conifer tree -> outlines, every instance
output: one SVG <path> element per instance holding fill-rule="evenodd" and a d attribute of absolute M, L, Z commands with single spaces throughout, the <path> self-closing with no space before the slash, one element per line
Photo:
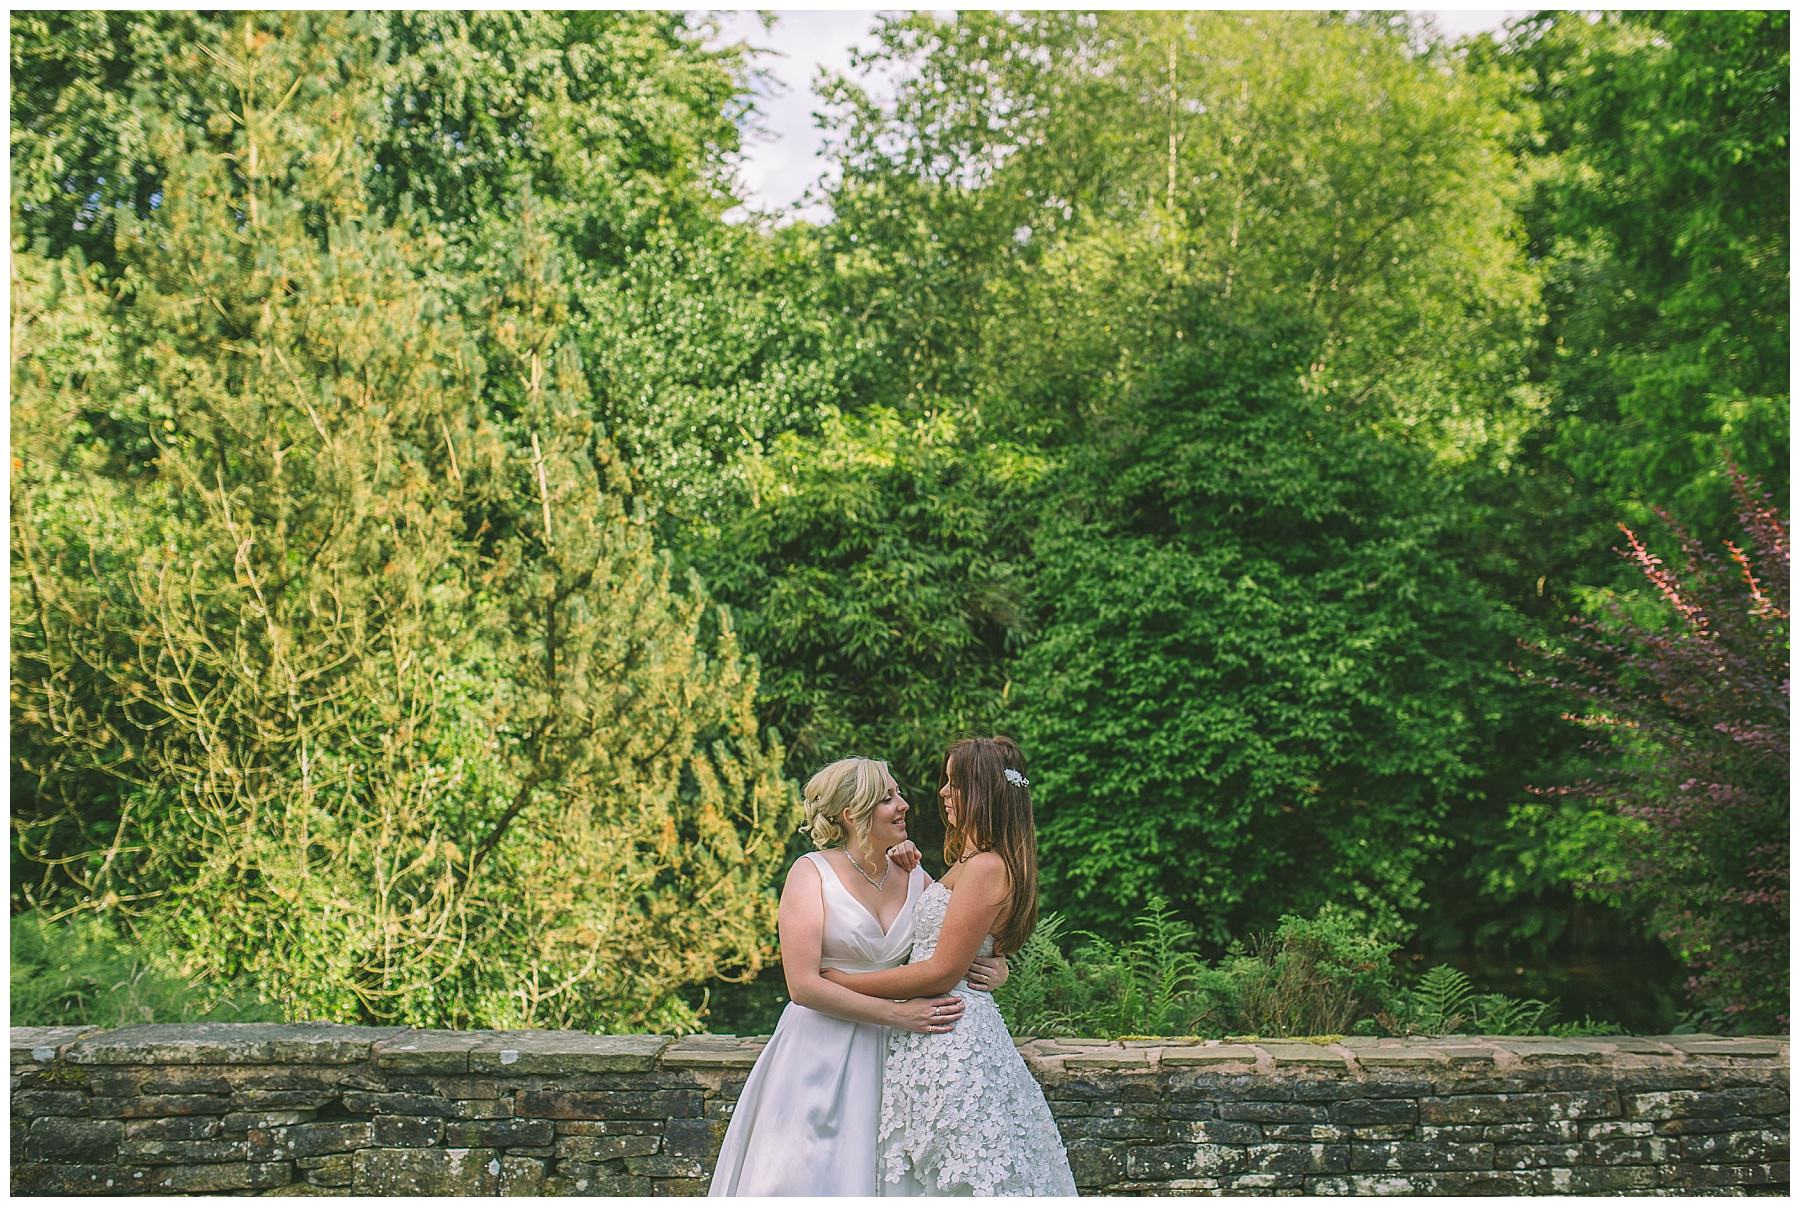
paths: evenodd
<path fill-rule="evenodd" d="M 623 507 L 619 463 L 593 422 L 554 246 L 533 226 L 530 196 L 518 197 L 506 277 L 485 291 L 453 290 L 439 277 L 442 237 L 409 213 L 392 222 L 369 203 L 365 140 L 382 98 L 372 14 L 240 14 L 222 40 L 171 48 L 166 68 L 189 82 L 188 109 L 138 115 L 167 177 L 149 214 L 121 216 L 116 290 L 74 267 L 20 255 L 15 277 L 14 703 L 15 868 L 27 903 L 114 911 L 184 954 L 196 978 L 249 977 L 297 1017 L 463 1026 L 693 1027 L 681 989 L 722 972 L 755 973 L 774 935 L 767 872 L 796 816 L 776 745 L 755 723 L 755 671 L 697 581 L 676 582 L 647 525 Z M 123 465 L 97 416 L 137 428 L 147 455 Z"/>

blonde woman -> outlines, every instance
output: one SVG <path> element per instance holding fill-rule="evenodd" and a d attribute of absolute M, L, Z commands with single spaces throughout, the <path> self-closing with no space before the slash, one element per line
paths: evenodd
<path fill-rule="evenodd" d="M 941 993 L 912 997 L 870 997 L 827 981 L 825 971 L 866 972 L 892 968 L 904 962 L 912 947 L 914 905 L 930 882 L 905 831 L 907 804 L 883 761 L 851 757 L 826 766 L 804 789 L 805 828 L 819 850 L 802 856 L 790 869 L 779 906 L 778 931 L 790 1002 L 753 1068 L 733 1112 L 708 1193 L 717 1196 L 870 1196 L 876 1194 L 876 1139 L 889 1028 L 925 1035 L 949 1033 L 965 1008 L 959 998 Z M 1006 980 L 1005 961 L 984 958 L 965 965 L 969 983 L 995 988 Z"/>

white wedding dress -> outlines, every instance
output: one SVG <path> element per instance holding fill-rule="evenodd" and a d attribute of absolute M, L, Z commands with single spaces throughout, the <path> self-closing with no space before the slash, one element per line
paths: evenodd
<path fill-rule="evenodd" d="M 1013 1043 L 991 995 L 960 982 L 951 992 L 965 1001 L 965 1012 L 951 1031 L 935 1035 L 895 1030 L 890 1034 L 880 1113 L 879 1151 L 881 1194 L 907 1196 L 948 1195 L 1073 1196 L 1077 1193 L 1064 1146 L 1042 1092 Z M 952 893 L 940 881 L 924 891 L 912 913 L 912 962 L 923 962 L 934 952 Z M 992 955 L 993 937 L 984 937 L 979 955 Z"/>
<path fill-rule="evenodd" d="M 708 1192 L 714 1196 L 872 1196 L 876 1193 L 876 1127 L 881 1105 L 888 1027 L 839 1019 L 790 1002 L 753 1068 L 734 1109 Z M 904 906 L 885 933 L 862 903 L 850 894 L 822 853 L 809 852 L 822 883 L 824 912 L 820 968 L 857 972 L 884 970 L 901 964 L 913 942 L 913 915 L 926 874 L 920 866 L 911 870 Z"/>

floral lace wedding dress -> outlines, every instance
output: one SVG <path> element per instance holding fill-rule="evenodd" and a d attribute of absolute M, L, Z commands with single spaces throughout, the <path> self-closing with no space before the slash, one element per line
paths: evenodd
<path fill-rule="evenodd" d="M 879 1193 L 900 1196 L 948 1195 L 1071 1196 L 1077 1194 L 1066 1153 L 1043 1093 L 1015 1047 L 990 994 L 972 989 L 964 982 L 950 991 L 965 1001 L 965 1012 L 952 1031 L 936 1035 L 895 1030 L 889 1035 L 878 1136 Z M 935 882 L 921 894 L 914 909 L 912 962 L 922 962 L 934 952 L 952 891 Z M 984 938 L 979 955 L 992 955 L 992 935 Z"/>

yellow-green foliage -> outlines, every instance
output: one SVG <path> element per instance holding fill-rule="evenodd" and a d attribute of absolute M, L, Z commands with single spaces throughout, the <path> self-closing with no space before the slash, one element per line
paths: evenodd
<path fill-rule="evenodd" d="M 119 936 L 107 917 L 86 911 L 55 921 L 36 911 L 12 915 L 10 928 L 11 1022 L 13 1026 L 91 1025 L 104 1027 L 194 1021 L 258 1022 L 279 1020 L 280 1010 L 231 984 L 214 981 L 189 982 L 168 968 L 162 954 L 146 950 Z M 87 1084 L 82 1066 L 60 1066 L 49 1071 L 58 1083 Z"/>
<path fill-rule="evenodd" d="M 172 50 L 167 68 L 189 82 L 191 111 L 141 113 L 143 135 L 166 171 L 154 210 L 119 222 L 120 283 L 21 253 L 14 274 L 13 712 L 20 891 L 29 901 L 87 900 L 186 960 L 189 975 L 249 980 L 294 1017 L 485 1027 L 692 1028 L 679 990 L 717 975 L 753 974 L 770 955 L 775 903 L 767 881 L 797 814 L 775 742 L 753 715 L 757 673 L 695 580 L 680 581 L 623 499 L 626 487 L 571 351 L 556 245 L 535 229 L 529 195 L 517 198 L 504 278 L 477 305 L 461 306 L 433 275 L 442 238 L 405 218 L 390 226 L 367 202 L 363 139 L 380 96 L 355 15 L 244 15 L 223 39 Z"/>

